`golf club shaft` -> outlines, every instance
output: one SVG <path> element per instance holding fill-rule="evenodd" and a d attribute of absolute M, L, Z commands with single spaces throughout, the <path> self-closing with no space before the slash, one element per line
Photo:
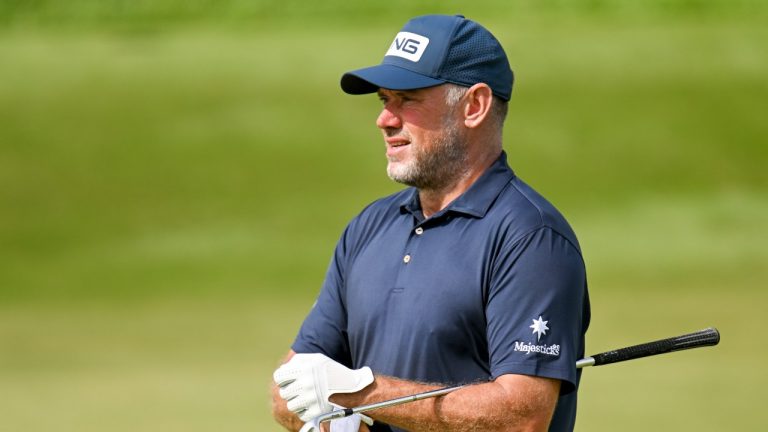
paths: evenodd
<path fill-rule="evenodd" d="M 618 349 L 597 354 L 578 360 L 575 365 L 577 369 L 614 363 L 681 350 L 717 345 L 720 339 L 719 332 L 714 328 L 708 328 L 697 332 Z M 346 417 L 357 413 L 361 413 L 377 409 L 391 407 L 415 401 L 444 395 L 460 389 L 464 385 L 459 385 L 425 392 L 361 406 L 336 410 L 317 417 L 311 422 L 317 425 L 323 422 Z"/>
<path fill-rule="evenodd" d="M 402 404 L 424 399 L 431 398 L 444 395 L 464 387 L 463 385 L 448 387 L 416 394 L 393 399 L 381 402 L 364 405 L 349 409 L 353 413 L 359 413 Z"/>

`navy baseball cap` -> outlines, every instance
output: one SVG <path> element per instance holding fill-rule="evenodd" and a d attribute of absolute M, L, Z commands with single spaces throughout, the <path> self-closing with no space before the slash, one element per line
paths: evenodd
<path fill-rule="evenodd" d="M 379 65 L 347 72 L 341 78 L 341 88 L 348 94 L 363 94 L 374 93 L 380 88 L 395 90 L 409 90 L 430 87 L 446 83 L 452 83 L 468 87 L 481 82 L 488 84 L 495 95 L 504 100 L 510 99 L 514 77 L 506 55 L 498 40 L 486 29 L 479 24 L 462 16 L 427 15 L 410 19 L 396 36 Z"/>

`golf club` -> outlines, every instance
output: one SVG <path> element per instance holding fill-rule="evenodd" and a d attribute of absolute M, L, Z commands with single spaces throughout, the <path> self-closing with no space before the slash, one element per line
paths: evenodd
<path fill-rule="evenodd" d="M 709 328 L 696 332 L 605 352 L 578 360 L 575 365 L 577 369 L 593 366 L 598 366 L 688 349 L 717 345 L 720 340 L 720 334 L 716 328 Z M 444 388 L 351 408 L 338 409 L 319 416 L 304 424 L 300 432 L 319 431 L 321 423 L 350 416 L 357 413 L 361 413 L 443 395 L 450 393 L 463 387 L 463 385 Z"/>

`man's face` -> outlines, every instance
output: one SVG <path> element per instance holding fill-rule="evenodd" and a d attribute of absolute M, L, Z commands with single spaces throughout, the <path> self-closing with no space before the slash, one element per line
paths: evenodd
<path fill-rule="evenodd" d="M 437 190 L 447 186 L 466 169 L 466 151 L 460 124 L 460 114 L 455 107 L 449 107 L 445 102 L 445 86 L 438 86 L 419 90 L 399 91 L 380 89 L 378 94 L 384 106 L 375 124 L 382 130 L 386 144 L 388 161 L 387 172 L 390 178 L 398 182 L 419 188 Z"/>

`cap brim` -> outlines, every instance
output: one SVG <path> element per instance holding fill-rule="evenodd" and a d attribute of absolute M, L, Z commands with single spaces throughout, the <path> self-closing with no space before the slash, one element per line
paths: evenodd
<path fill-rule="evenodd" d="M 384 64 L 356 70 L 345 73 L 342 77 L 340 82 L 342 90 L 349 94 L 363 94 L 374 93 L 380 88 L 395 90 L 410 90 L 431 87 L 445 83 L 446 81 L 428 77 L 406 69 L 397 66 Z"/>

